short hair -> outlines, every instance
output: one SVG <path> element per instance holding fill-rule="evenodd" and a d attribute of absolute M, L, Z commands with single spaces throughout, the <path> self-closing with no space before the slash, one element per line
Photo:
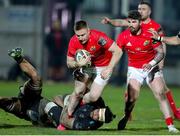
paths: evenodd
<path fill-rule="evenodd" d="M 83 20 L 79 20 L 81 21 L 77 21 L 74 26 L 74 30 L 76 31 L 82 29 L 83 28 L 87 28 L 88 26 L 87 22 Z"/>
<path fill-rule="evenodd" d="M 129 18 L 139 20 L 141 20 L 141 14 L 136 10 L 131 10 L 130 12 L 129 10 L 128 17 Z"/>
<path fill-rule="evenodd" d="M 138 4 L 140 5 L 144 5 L 142 4 L 147 5 L 151 10 L 152 7 L 150 3 L 146 1 L 143 1 L 143 0 Z"/>

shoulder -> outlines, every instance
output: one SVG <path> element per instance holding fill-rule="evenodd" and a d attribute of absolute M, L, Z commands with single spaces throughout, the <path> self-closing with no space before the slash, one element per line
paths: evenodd
<path fill-rule="evenodd" d="M 78 43 L 78 37 L 77 39 L 76 35 L 74 35 L 70 38 L 69 42 L 69 45 L 74 45 Z"/>
<path fill-rule="evenodd" d="M 122 38 L 126 38 L 130 36 L 131 34 L 129 30 L 130 29 L 127 29 L 125 30 L 118 35 L 118 39 L 119 37 Z"/>
<path fill-rule="evenodd" d="M 150 24 L 154 27 L 158 29 L 162 28 L 161 27 L 161 25 L 152 19 L 151 18 Z"/>

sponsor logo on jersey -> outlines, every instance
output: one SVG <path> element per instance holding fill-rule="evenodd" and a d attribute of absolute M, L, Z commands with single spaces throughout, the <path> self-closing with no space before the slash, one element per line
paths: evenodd
<path fill-rule="evenodd" d="M 100 37 L 98 41 L 98 44 L 102 46 L 103 46 L 108 42 L 102 37 Z"/>

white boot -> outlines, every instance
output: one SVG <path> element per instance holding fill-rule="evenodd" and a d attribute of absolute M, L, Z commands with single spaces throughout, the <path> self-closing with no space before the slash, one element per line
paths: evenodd
<path fill-rule="evenodd" d="M 179 130 L 174 127 L 176 126 L 172 125 L 169 125 L 168 128 L 169 132 L 172 133 L 179 133 Z"/>

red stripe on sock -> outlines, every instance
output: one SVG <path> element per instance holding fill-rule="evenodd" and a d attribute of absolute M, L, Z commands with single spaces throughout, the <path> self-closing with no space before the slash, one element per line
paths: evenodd
<path fill-rule="evenodd" d="M 173 125 L 173 121 L 172 117 L 169 117 L 165 119 L 167 126 L 172 125 Z"/>

